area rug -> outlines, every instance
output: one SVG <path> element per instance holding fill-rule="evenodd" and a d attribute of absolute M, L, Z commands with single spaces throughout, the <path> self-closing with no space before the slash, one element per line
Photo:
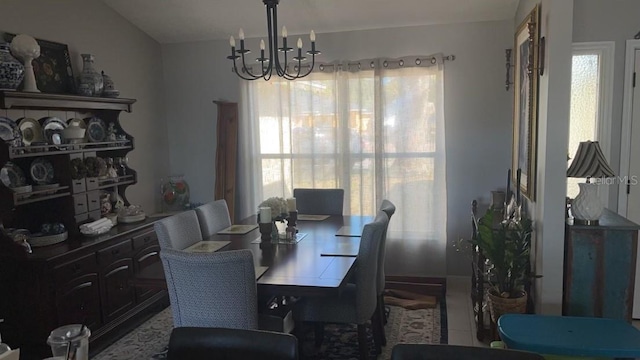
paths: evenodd
<path fill-rule="evenodd" d="M 382 354 L 376 357 L 373 352 L 373 340 L 371 334 L 368 335 L 371 351 L 371 359 L 388 360 L 394 345 L 400 343 L 414 343 L 447 344 L 447 328 L 446 305 L 443 299 L 436 308 L 427 309 L 409 310 L 395 306 L 391 306 L 387 324 L 385 328 L 387 339 L 387 346 L 382 348 Z M 91 359 L 94 360 L 147 360 L 164 358 L 161 354 L 168 342 L 172 326 L 171 309 L 167 308 L 156 315 Z M 323 344 L 320 348 L 314 347 L 313 330 L 310 325 L 305 333 L 305 343 L 303 347 L 303 359 L 312 360 L 347 360 L 358 359 L 357 330 L 356 325 L 328 324 L 325 328 L 325 336 Z"/>

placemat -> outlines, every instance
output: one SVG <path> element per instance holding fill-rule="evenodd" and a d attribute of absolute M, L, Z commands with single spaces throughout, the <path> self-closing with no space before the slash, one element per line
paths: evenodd
<path fill-rule="evenodd" d="M 252 224 L 250 225 L 231 225 L 231 226 L 217 232 L 217 234 L 235 234 L 240 235 L 245 234 L 257 228 L 259 226 L 256 224 Z"/>
<path fill-rule="evenodd" d="M 297 220 L 302 221 L 322 221 L 330 217 L 330 215 L 320 215 L 302 214 L 298 214 L 297 216 Z"/>
<path fill-rule="evenodd" d="M 212 241 L 206 240 L 208 241 L 201 241 L 194 244 L 183 250 L 189 252 L 214 252 L 222 248 L 230 243 L 230 241 Z"/>

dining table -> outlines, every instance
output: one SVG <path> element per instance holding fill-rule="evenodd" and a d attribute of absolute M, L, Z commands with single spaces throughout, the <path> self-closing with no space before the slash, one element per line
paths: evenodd
<path fill-rule="evenodd" d="M 215 234 L 204 241 L 224 241 L 229 243 L 217 251 L 247 249 L 252 250 L 256 271 L 265 271 L 256 281 L 259 295 L 295 296 L 337 296 L 347 284 L 357 265 L 357 254 L 361 239 L 355 233 L 374 219 L 370 216 L 331 215 L 323 220 L 298 221 L 296 225 L 299 241 L 272 240 L 268 241 L 261 240 L 261 234 L 258 227 L 244 234 Z M 132 286 L 167 289 L 161 261 L 144 269 L 131 281 Z M 257 215 L 252 215 L 236 223 L 242 225 L 257 224 Z M 338 236 L 338 232 L 346 226 L 354 236 Z"/>

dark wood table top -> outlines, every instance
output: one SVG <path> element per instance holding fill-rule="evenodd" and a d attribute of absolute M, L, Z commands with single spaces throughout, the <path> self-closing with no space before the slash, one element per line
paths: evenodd
<path fill-rule="evenodd" d="M 371 221 L 373 217 L 363 216 L 332 216 L 322 221 L 298 221 L 297 226 L 299 232 L 308 234 L 296 244 L 268 243 L 270 242 L 252 243 L 261 236 L 258 228 L 244 235 L 214 235 L 207 240 L 222 241 L 231 241 L 228 245 L 218 251 L 224 251 L 240 249 L 249 249 L 253 252 L 255 266 L 265 266 L 270 267 L 257 281 L 259 291 L 264 294 L 301 296 L 318 295 L 322 296 L 335 294 L 346 284 L 355 267 L 356 257 L 350 256 L 320 256 L 325 250 L 337 241 L 335 234 L 342 226 L 361 227 Z M 161 263 L 157 263 L 142 270 L 131 283 L 135 286 L 144 287 L 167 288 Z M 256 224 L 256 216 L 252 216 L 237 223 L 240 224 Z M 349 238 L 354 247 L 359 245 L 359 238 Z"/>

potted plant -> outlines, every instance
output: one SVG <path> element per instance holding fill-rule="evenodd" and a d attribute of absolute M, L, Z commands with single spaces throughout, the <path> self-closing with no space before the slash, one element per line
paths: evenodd
<path fill-rule="evenodd" d="M 478 220 L 477 235 L 470 243 L 476 246 L 490 263 L 486 275 L 491 286 L 488 291 L 489 305 L 491 316 L 494 323 L 503 313 L 522 313 L 526 312 L 527 296 L 525 286 L 531 278 L 530 261 L 530 251 L 532 227 L 532 222 L 528 219 L 518 220 L 514 219 L 502 220 L 496 217 L 496 212 L 491 208 Z"/>

